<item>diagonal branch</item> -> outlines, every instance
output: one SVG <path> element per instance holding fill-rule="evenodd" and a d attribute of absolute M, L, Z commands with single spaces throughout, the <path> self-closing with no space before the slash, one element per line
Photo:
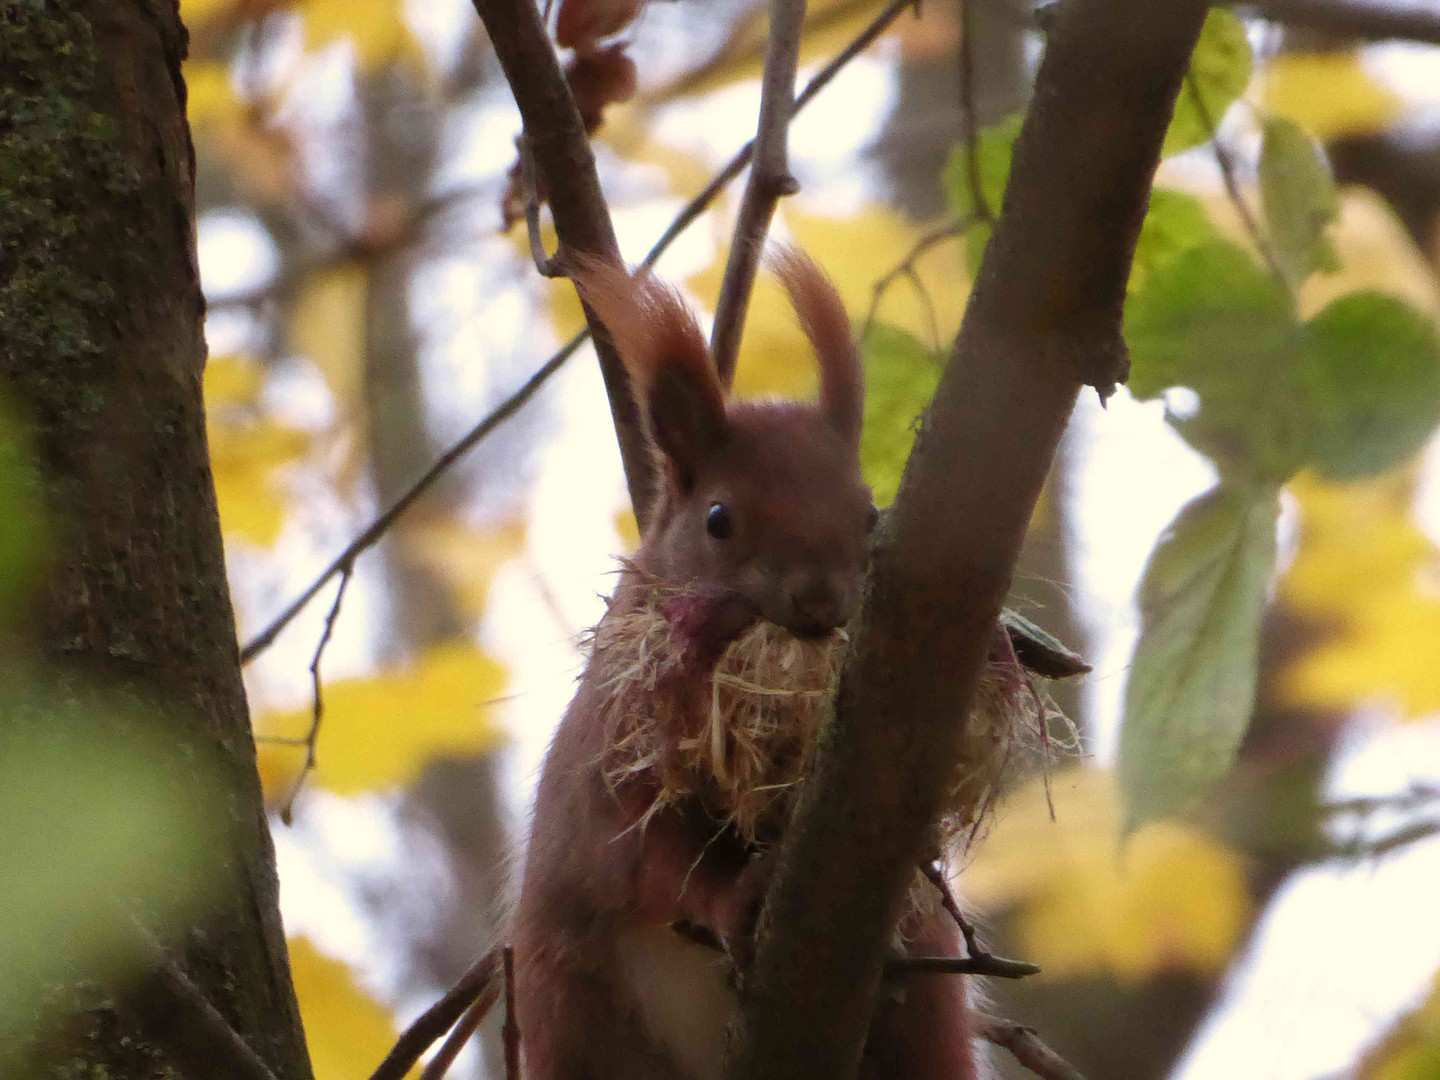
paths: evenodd
<path fill-rule="evenodd" d="M 1010 182 L 955 348 L 920 430 L 896 500 L 873 550 L 871 576 L 837 691 L 834 716 L 784 842 L 759 928 L 757 958 L 746 988 L 738 1050 L 727 1070 L 732 1080 L 799 1080 L 853 1077 L 874 1005 L 888 943 L 962 745 L 964 725 L 1026 528 L 1081 385 L 1091 384 L 1106 396 L 1128 371 L 1120 325 L 1126 282 L 1167 124 L 1208 5 L 1202 0 L 1065 0 L 1056 13 L 1029 114 L 1016 145 Z"/>
<path fill-rule="evenodd" d="M 794 87 L 806 0 L 772 0 L 768 42 L 763 71 L 760 110 L 753 162 L 738 216 L 717 303 L 711 349 L 723 385 L 732 383 L 748 305 L 764 241 L 780 198 L 799 190 L 788 164 L 788 127 L 795 110 Z"/>
<path fill-rule="evenodd" d="M 357 557 L 378 542 L 398 518 L 441 478 L 450 468 L 532 398 L 546 382 L 591 335 L 588 328 L 577 334 L 535 372 L 523 385 L 441 455 L 419 480 L 347 545 L 306 589 L 241 650 L 241 662 L 246 664 L 271 645 L 277 636 L 334 577 L 353 564 Z M 753 158 L 754 140 L 739 149 L 713 179 L 683 207 L 638 265 L 643 269 L 651 269 L 672 243 L 703 213 Z M 813 100 L 853 58 L 870 46 L 914 0 L 891 0 L 856 37 L 814 76 L 794 102 L 797 113 Z"/>
<path fill-rule="evenodd" d="M 477 961 L 448 992 L 407 1028 L 381 1064 L 371 1076 L 369 1080 L 403 1080 L 428 1049 L 443 1037 L 471 1010 L 478 1010 L 478 1004 L 488 997 L 492 1005 L 498 993 L 497 976 L 500 965 L 500 949 L 492 948 Z"/>
<path fill-rule="evenodd" d="M 522 117 L 526 145 L 545 188 L 560 246 L 556 259 L 562 266 L 578 255 L 620 267 L 620 256 L 607 205 L 603 198 L 588 137 L 534 0 L 473 0 L 514 95 Z M 647 521 L 654 484 L 651 461 L 639 413 L 621 360 L 608 333 L 587 306 L 584 312 L 596 346 L 635 515 L 641 526 Z"/>
<path fill-rule="evenodd" d="M 1084 1080 L 1084 1076 L 1041 1040 L 1034 1028 L 991 1016 L 982 1016 L 978 1018 L 977 1034 L 982 1038 L 1009 1051 L 1019 1064 L 1043 1080 Z"/>

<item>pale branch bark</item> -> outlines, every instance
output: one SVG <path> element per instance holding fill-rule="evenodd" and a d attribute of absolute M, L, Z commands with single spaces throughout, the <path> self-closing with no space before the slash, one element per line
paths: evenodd
<path fill-rule="evenodd" d="M 492 1005 L 497 992 L 501 953 L 499 947 L 491 949 L 474 964 L 450 990 L 407 1028 L 381 1064 L 371 1076 L 369 1080 L 402 1080 L 430 1047 L 446 1035 L 469 1010 L 489 994 Z"/>
<path fill-rule="evenodd" d="M 1166 127 L 1208 5 L 1201 0 L 1067 0 L 1056 13 L 1030 111 L 1017 143 L 1009 186 L 954 351 L 923 422 L 893 509 L 877 540 L 866 595 L 836 697 L 835 715 L 785 841 L 760 925 L 756 965 L 747 981 L 739 1043 L 727 1074 L 736 1080 L 794 1080 L 853 1076 L 873 1008 L 886 948 L 958 755 L 963 725 L 1028 522 L 1080 387 L 1088 383 L 1107 395 L 1129 368 L 1120 328 L 1126 282 Z"/>
<path fill-rule="evenodd" d="M 560 266 L 578 255 L 617 266 L 622 262 L 607 206 L 602 195 L 590 143 L 540 14 L 533 0 L 474 0 L 474 5 L 486 29 L 524 120 L 524 137 L 539 176 L 543 179 L 560 247 L 556 257 Z M 586 305 L 585 315 L 594 340 L 614 422 L 633 509 L 642 528 L 647 519 L 654 490 L 651 459 L 637 406 L 620 358 L 607 331 Z"/>
<path fill-rule="evenodd" d="M 1084 1076 L 1040 1039 L 1034 1028 L 992 1016 L 980 1016 L 977 1025 L 977 1036 L 1005 1049 L 1026 1069 L 1043 1080 L 1085 1080 Z"/>
<path fill-rule="evenodd" d="M 1265 19 L 1342 36 L 1372 41 L 1407 40 L 1440 45 L 1440 8 L 1431 0 L 1295 0 L 1247 0 L 1243 5 Z"/>
<path fill-rule="evenodd" d="M 577 334 L 538 369 L 533 376 L 446 451 L 400 498 L 383 512 L 322 570 L 318 577 L 241 650 L 241 663 L 247 663 L 270 646 L 281 631 L 312 601 L 330 580 L 344 572 L 358 556 L 378 542 L 394 523 L 459 460 L 526 403 L 591 335 L 588 327 Z M 751 160 L 755 145 L 752 139 L 684 206 L 637 266 L 642 269 L 652 269 L 664 251 L 707 209 L 730 182 L 734 180 Z M 795 100 L 796 113 L 814 99 L 853 58 L 870 46 L 914 0 L 891 0 L 854 39 L 820 70 Z"/>
<path fill-rule="evenodd" d="M 738 215 L 717 302 L 712 339 L 712 352 L 722 384 L 729 386 L 733 379 L 749 301 L 768 228 L 780 198 L 795 193 L 799 185 L 788 169 L 788 127 L 795 111 L 794 90 L 806 0 L 771 0 L 769 33 L 763 71 L 758 124 L 750 173 Z"/>

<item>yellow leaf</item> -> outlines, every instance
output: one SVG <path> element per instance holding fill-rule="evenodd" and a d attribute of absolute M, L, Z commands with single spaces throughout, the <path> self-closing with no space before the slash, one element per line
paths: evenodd
<path fill-rule="evenodd" d="M 193 30 L 199 24 L 225 14 L 239 6 L 238 0 L 181 0 L 180 5 L 181 18 L 188 29 Z"/>
<path fill-rule="evenodd" d="M 1104 972 L 1122 980 L 1137 981 L 1166 970 L 1220 971 L 1226 965 L 1249 921 L 1251 905 L 1240 856 L 1212 837 L 1178 821 L 1148 824 L 1122 844 L 1119 801 L 1112 773 L 1081 767 L 1055 774 L 1052 783 L 1056 820 L 1051 823 L 1041 780 L 1031 783 L 1009 799 L 997 825 L 960 881 L 969 899 L 984 908 L 1019 906 L 1016 923 L 1025 955 L 1054 976 L 1078 976 Z"/>
<path fill-rule="evenodd" d="M 640 539 L 638 524 L 633 511 L 627 507 L 617 513 L 615 521 L 616 529 L 621 539 L 623 551 L 627 553 L 632 553 L 638 548 Z"/>
<path fill-rule="evenodd" d="M 364 363 L 364 336 L 367 278 L 364 269 L 356 263 L 347 263 L 310 275 L 304 282 L 292 313 L 288 336 L 295 349 L 317 364 L 342 412 L 355 412 L 360 400 Z"/>
<path fill-rule="evenodd" d="M 405 23 L 401 0 L 302 0 L 300 8 L 305 28 L 307 50 L 321 48 L 338 39 L 349 39 L 353 44 L 357 67 L 363 72 L 370 72 L 390 63 L 402 61 L 423 65 L 424 55 Z"/>
<path fill-rule="evenodd" d="M 525 523 L 517 519 L 483 530 L 448 521 L 424 521 L 404 530 L 400 535 L 402 544 L 456 589 L 464 615 L 477 619 L 484 611 L 490 583 L 498 567 L 522 553 L 525 543 Z"/>
<path fill-rule="evenodd" d="M 1346 135 L 1369 133 L 1385 128 L 1398 118 L 1402 110 L 1401 101 L 1394 93 L 1373 79 L 1363 68 L 1357 52 L 1280 53 L 1262 69 L 1260 97 L 1262 109 L 1293 119 L 1309 128 L 1320 139 L 1327 140 Z"/>
<path fill-rule="evenodd" d="M 217 61 L 201 60 L 189 60 L 182 66 L 187 92 L 187 116 L 192 127 L 235 120 L 241 112 L 241 104 L 234 94 L 229 65 Z"/>
<path fill-rule="evenodd" d="M 315 1080 L 347 1080 L 368 1075 L 382 1061 L 399 1035 L 392 1014 L 358 986 L 348 965 L 324 956 L 304 936 L 289 939 L 290 964 Z"/>
<path fill-rule="evenodd" d="M 324 717 L 319 738 L 315 782 L 339 795 L 400 786 L 415 778 L 424 764 L 435 757 L 477 753 L 495 745 L 501 735 L 487 707 L 504 691 L 504 670 L 501 665 L 468 643 L 452 643 L 430 649 L 409 669 L 324 684 Z M 295 738 L 304 736 L 311 719 L 310 707 L 289 712 L 265 714 L 256 725 L 262 779 L 270 793 L 283 792 L 303 761 L 303 748 L 263 741 L 263 737 Z"/>
<path fill-rule="evenodd" d="M 1281 675 L 1277 689 L 1286 703 L 1304 707 L 1347 708 L 1378 699 L 1391 704 L 1406 719 L 1440 712 L 1440 685 L 1429 644 L 1440 640 L 1440 555 L 1413 523 L 1410 508 L 1413 478 L 1407 470 L 1368 482 L 1349 485 L 1329 484 L 1304 475 L 1290 485 L 1301 507 L 1301 540 L 1298 556 L 1281 583 L 1281 596 L 1298 615 L 1314 620 L 1331 635 L 1298 658 Z"/>
<path fill-rule="evenodd" d="M 204 374 L 204 393 L 206 408 L 213 409 L 239 406 L 248 408 L 254 406 L 264 381 L 264 369 L 254 358 L 241 354 L 223 354 L 208 357 Z"/>
<path fill-rule="evenodd" d="M 854 322 L 862 321 L 871 304 L 876 280 L 904 259 L 923 232 L 892 209 L 873 207 L 844 218 L 829 218 L 786 209 L 783 218 L 794 240 L 831 275 Z M 735 389 L 743 396 L 765 395 L 804 396 L 813 392 L 818 378 L 810 347 L 777 281 L 762 273 L 752 297 L 736 375 Z M 911 282 L 898 281 L 886 292 L 879 316 L 926 342 L 947 345 L 957 330 L 969 288 L 956 245 L 940 245 L 916 262 L 916 271 L 936 317 L 932 327 L 929 307 Z M 724 256 L 687 282 L 713 310 L 724 269 Z"/>
<path fill-rule="evenodd" d="M 1402 1017 L 1391 1029 L 1379 1045 L 1367 1053 L 1356 1074 L 1362 1080 L 1433 1080 L 1440 1075 L 1440 974 L 1436 975 L 1430 995 L 1415 1010 Z"/>
<path fill-rule="evenodd" d="M 307 434 L 258 415 L 255 408 L 264 376 L 262 368 L 253 359 L 238 355 L 212 356 L 206 366 L 204 386 L 211 465 L 223 531 L 263 546 L 273 544 L 283 523 L 284 503 L 278 470 L 301 457 L 309 447 Z"/>

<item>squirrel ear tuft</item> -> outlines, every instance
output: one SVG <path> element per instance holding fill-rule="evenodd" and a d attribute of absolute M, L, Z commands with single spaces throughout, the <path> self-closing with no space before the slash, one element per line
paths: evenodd
<path fill-rule="evenodd" d="M 608 330 L 631 379 L 632 388 L 656 445 L 671 460 L 681 487 L 688 487 L 695 475 L 727 440 L 725 395 L 704 338 L 692 312 L 674 289 L 645 274 L 634 276 L 619 268 L 588 259 L 574 265 L 572 277 L 583 301 L 593 309 Z"/>
<path fill-rule="evenodd" d="M 813 346 L 820 371 L 820 409 L 847 444 L 858 447 L 863 419 L 864 397 L 864 377 L 859 351 L 851 331 L 850 321 L 836 288 L 816 263 L 797 248 L 783 245 L 768 257 L 768 264 L 786 288 L 803 330 Z"/>

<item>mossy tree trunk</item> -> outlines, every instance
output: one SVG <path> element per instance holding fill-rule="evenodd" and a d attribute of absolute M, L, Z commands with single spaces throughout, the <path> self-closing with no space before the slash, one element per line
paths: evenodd
<path fill-rule="evenodd" d="M 148 778 L 201 778 L 153 819 L 171 841 L 204 846 L 202 902 L 170 906 L 180 872 L 164 863 L 169 847 L 140 845 L 156 862 L 146 888 L 129 888 L 112 879 L 74 880 L 64 897 L 93 922 L 113 918 L 125 964 L 113 944 L 102 965 L 84 933 L 39 945 L 64 956 L 33 1000 L 36 1023 L 0 1052 L 0 1069 L 29 1077 L 256 1077 L 307 1080 L 310 1075 L 278 912 L 276 880 L 239 666 L 206 440 L 201 384 L 205 353 L 194 235 L 193 162 L 180 67 L 186 44 L 175 0 L 0 0 L 0 396 L 25 446 L 45 526 L 47 557 L 27 593 L 25 614 L 0 627 L 0 749 L 37 745 L 83 755 L 85 742 L 145 747 Z M 126 815 L 155 785 L 136 781 L 112 805 L 94 807 L 96 827 Z M 35 828 L 69 808 L 38 807 Z M 141 745 L 142 728 L 160 735 Z"/>

